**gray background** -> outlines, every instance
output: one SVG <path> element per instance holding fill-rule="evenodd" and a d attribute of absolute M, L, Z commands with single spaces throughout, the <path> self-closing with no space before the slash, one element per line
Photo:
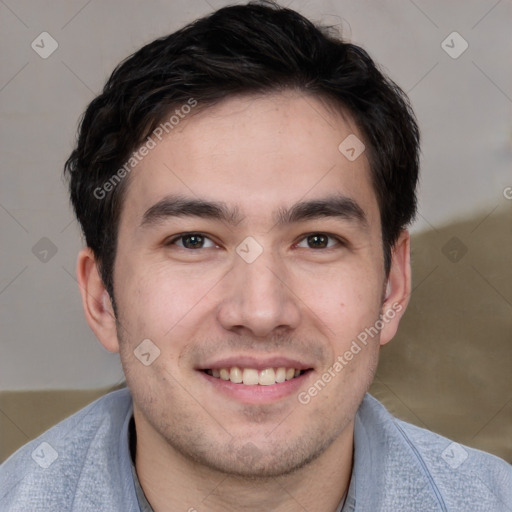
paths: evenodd
<path fill-rule="evenodd" d="M 77 284 L 74 278 L 76 257 L 81 245 L 81 237 L 72 215 L 62 177 L 63 165 L 72 148 L 79 116 L 101 88 L 115 65 L 142 45 L 226 4 L 222 1 L 205 0 L 179 1 L 56 1 L 0 0 L 1 65 L 0 70 L 1 149 L 0 226 L 1 235 L 0 278 L 0 390 L 105 387 L 124 379 L 117 355 L 106 352 L 90 331 L 83 316 Z M 434 230 L 455 221 L 473 218 L 479 222 L 511 210 L 512 202 L 503 194 L 512 185 L 511 74 L 511 47 L 512 5 L 510 0 L 470 1 L 295 1 L 283 3 L 317 21 L 341 27 L 345 37 L 366 48 L 411 98 L 423 134 L 423 151 L 420 214 L 412 230 L 416 233 Z M 470 44 L 467 50 L 454 60 L 440 45 L 455 30 Z M 41 46 L 41 32 L 48 32 L 58 43 L 57 50 L 44 60 L 31 46 L 32 41 Z M 448 39 L 450 45 L 460 49 L 460 41 Z"/>

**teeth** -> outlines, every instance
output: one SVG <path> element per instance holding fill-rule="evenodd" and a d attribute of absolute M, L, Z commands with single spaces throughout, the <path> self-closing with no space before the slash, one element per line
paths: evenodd
<path fill-rule="evenodd" d="M 275 380 L 277 383 L 281 383 L 285 381 L 286 379 L 286 369 L 282 367 L 281 367 L 277 369 L 275 376 Z"/>
<path fill-rule="evenodd" d="M 270 385 L 275 384 L 275 372 L 273 368 L 269 368 L 269 369 L 262 370 L 259 375 L 259 377 L 258 381 L 260 385 Z"/>
<path fill-rule="evenodd" d="M 230 371 L 230 378 L 231 382 L 236 383 L 242 383 L 243 379 L 242 371 L 241 369 L 237 367 L 232 367 Z"/>
<path fill-rule="evenodd" d="M 243 372 L 243 383 L 246 385 L 257 385 L 259 380 L 258 371 L 254 369 L 244 369 Z"/>
<path fill-rule="evenodd" d="M 226 368 L 206 370 L 206 373 L 214 377 L 227 381 L 229 380 L 234 383 L 247 385 L 251 386 L 256 385 L 266 386 L 285 382 L 301 375 L 303 371 L 298 369 L 281 367 L 277 368 L 269 368 L 259 371 L 252 368 L 245 368 L 234 367 L 230 368 Z"/>

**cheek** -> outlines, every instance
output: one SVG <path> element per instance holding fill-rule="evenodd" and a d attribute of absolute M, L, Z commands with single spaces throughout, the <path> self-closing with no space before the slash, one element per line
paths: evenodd
<path fill-rule="evenodd" d="M 324 371 L 329 371 L 329 365 L 336 376 L 331 389 L 356 391 L 367 388 L 373 377 L 377 366 L 379 342 L 379 333 L 374 329 L 381 310 L 381 291 L 380 276 L 368 272 L 339 272 L 337 277 L 319 280 L 322 284 L 312 290 L 307 302 L 312 305 L 312 309 L 319 320 L 318 327 L 327 337 L 330 348 L 330 356 Z M 336 369 L 331 368 L 336 362 Z"/>
<path fill-rule="evenodd" d="M 127 262 L 123 265 L 119 265 L 119 276 L 116 294 L 119 298 L 118 303 L 119 310 L 124 325 L 131 336 L 135 335 L 163 340 L 172 335 L 172 331 L 178 326 L 182 327 L 188 324 L 208 306 L 212 289 L 219 280 L 221 276 L 201 272 L 199 268 L 173 268 L 165 263 L 150 266 L 135 262 Z"/>
<path fill-rule="evenodd" d="M 300 295 L 304 302 L 308 306 L 323 320 L 334 326 L 343 325 L 346 330 L 350 326 L 366 327 L 368 321 L 373 322 L 380 311 L 381 303 L 381 276 L 367 267 L 354 265 L 332 269 L 318 269 L 313 276 L 296 276 L 295 283 L 296 288 L 301 290 Z"/>

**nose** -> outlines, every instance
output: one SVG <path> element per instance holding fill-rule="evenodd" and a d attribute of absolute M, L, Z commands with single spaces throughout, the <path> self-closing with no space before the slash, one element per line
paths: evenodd
<path fill-rule="evenodd" d="M 285 332 L 296 329 L 300 322 L 300 300 L 296 293 L 293 289 L 282 262 L 265 250 L 254 262 L 248 263 L 241 258 L 237 256 L 233 268 L 226 277 L 223 283 L 223 298 L 218 309 L 218 320 L 224 329 L 241 334 L 249 334 L 255 338 L 262 338 L 281 331 Z"/>

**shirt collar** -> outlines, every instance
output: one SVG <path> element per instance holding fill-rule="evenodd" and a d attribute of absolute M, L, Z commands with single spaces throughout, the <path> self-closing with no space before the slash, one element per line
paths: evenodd
<path fill-rule="evenodd" d="M 129 424 L 128 431 L 128 439 L 130 454 L 130 462 L 132 475 L 135 487 L 136 494 L 139 507 L 141 512 L 154 512 L 147 499 L 140 484 L 136 470 L 134 462 L 135 462 L 136 444 L 136 435 L 134 419 L 132 414 Z"/>

